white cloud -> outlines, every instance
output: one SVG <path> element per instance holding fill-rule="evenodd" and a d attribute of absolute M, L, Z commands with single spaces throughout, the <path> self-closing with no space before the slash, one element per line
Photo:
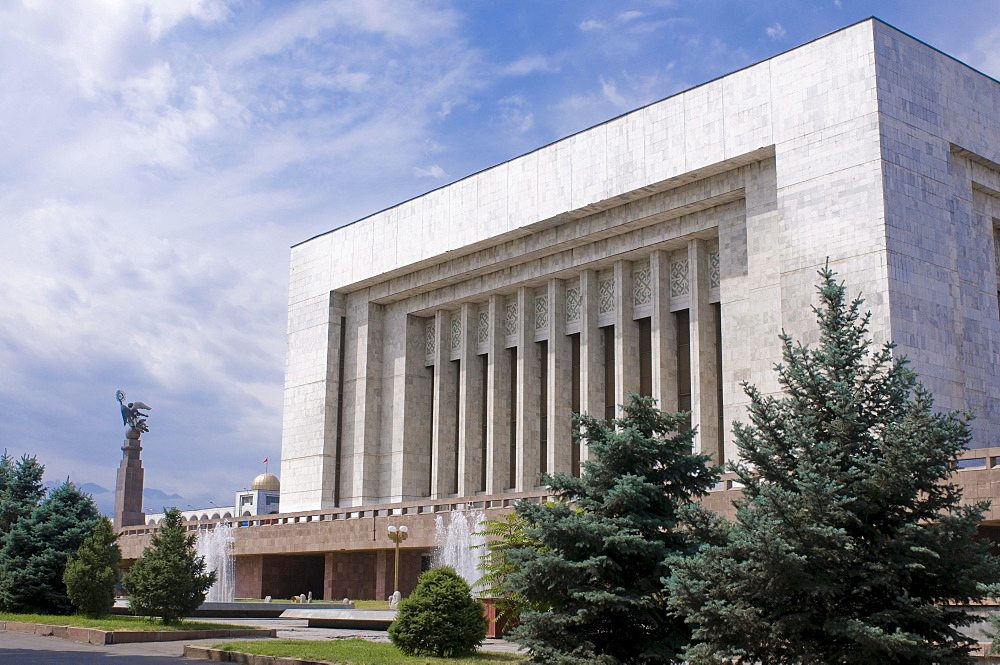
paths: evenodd
<path fill-rule="evenodd" d="M 604 29 L 606 24 L 596 20 L 586 20 L 581 22 L 578 26 L 580 30 L 585 31 L 590 31 Z"/>
<path fill-rule="evenodd" d="M 501 121 L 508 130 L 518 133 L 524 133 L 534 127 L 534 116 L 526 99 L 521 95 L 511 95 L 498 100 L 497 105 Z"/>
<path fill-rule="evenodd" d="M 442 179 L 447 177 L 447 174 L 441 166 L 437 164 L 433 164 L 427 167 L 416 167 L 413 169 L 414 173 L 417 177 L 428 177 L 438 179 Z"/>
<path fill-rule="evenodd" d="M 620 23 L 625 23 L 633 21 L 647 15 L 645 12 L 637 11 L 632 11 L 626 11 L 619 14 L 615 19 Z"/>
<path fill-rule="evenodd" d="M 619 108 L 623 109 L 628 106 L 628 101 L 618 92 L 616 82 L 613 80 L 606 80 L 602 78 L 600 82 L 603 96 L 614 105 Z"/>
<path fill-rule="evenodd" d="M 774 25 L 767 28 L 766 33 L 770 38 L 774 40 L 778 40 L 782 38 L 787 34 L 781 23 L 775 23 Z"/>
<path fill-rule="evenodd" d="M 525 56 L 512 63 L 505 66 L 501 69 L 503 74 L 513 76 L 520 76 L 538 72 L 549 72 L 556 71 L 557 68 L 552 65 L 546 57 L 535 55 L 533 56 Z"/>

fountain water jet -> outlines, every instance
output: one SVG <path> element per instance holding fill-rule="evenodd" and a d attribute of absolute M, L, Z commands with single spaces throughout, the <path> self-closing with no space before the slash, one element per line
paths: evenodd
<path fill-rule="evenodd" d="M 199 530 L 196 545 L 197 553 L 205 558 L 206 571 L 216 571 L 217 579 L 206 595 L 206 602 L 233 602 L 235 595 L 235 558 L 233 554 L 233 544 L 235 540 L 232 525 L 219 523 L 213 529 Z"/>
<path fill-rule="evenodd" d="M 479 546 L 485 543 L 485 536 L 477 533 L 480 523 L 486 519 L 485 513 L 480 510 L 450 512 L 447 525 L 442 515 L 437 515 L 435 519 L 435 542 L 436 546 L 433 557 L 434 566 L 444 565 L 453 567 L 459 575 L 465 579 L 472 589 L 472 596 L 478 596 L 482 589 L 476 584 L 482 576 L 482 571 L 477 570 L 483 550 Z"/>

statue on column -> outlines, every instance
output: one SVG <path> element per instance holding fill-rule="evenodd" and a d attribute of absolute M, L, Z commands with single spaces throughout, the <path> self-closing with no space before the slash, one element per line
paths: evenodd
<path fill-rule="evenodd" d="M 130 439 L 138 439 L 141 435 L 141 433 L 149 431 L 146 421 L 148 417 L 149 413 L 143 413 L 142 410 L 148 411 L 152 408 L 141 401 L 125 403 L 126 397 L 126 393 L 120 389 L 116 393 L 116 397 L 120 404 L 120 408 L 124 426 L 126 427 L 126 437 Z"/>
<path fill-rule="evenodd" d="M 126 403 L 126 393 L 119 389 L 116 393 L 125 430 L 125 439 L 122 447 L 123 455 L 117 478 L 115 503 L 114 526 L 119 531 L 128 526 L 139 526 L 145 524 L 145 515 L 143 511 L 143 490 L 144 472 L 141 464 L 140 453 L 142 449 L 140 439 L 142 433 L 150 431 L 146 421 L 151 406 L 139 401 Z"/>

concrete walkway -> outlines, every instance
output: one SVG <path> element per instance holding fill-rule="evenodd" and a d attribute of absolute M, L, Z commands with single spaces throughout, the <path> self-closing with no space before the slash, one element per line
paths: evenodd
<path fill-rule="evenodd" d="M 218 639 L 119 645 L 96 645 L 80 644 L 52 637 L 43 637 L 3 630 L 0 634 L 0 662 L 4 665 L 130 665 L 175 665 L 182 655 L 184 643 L 210 646 L 226 640 Z M 308 628 L 306 620 L 290 619 L 208 619 L 215 623 L 225 623 L 278 629 L 278 639 L 311 640 L 324 640 L 358 638 L 373 641 L 388 642 L 388 637 L 384 631 L 319 628 Z M 485 651 L 514 653 L 518 651 L 518 645 L 504 640 L 486 640 L 482 647 Z M 182 659 L 188 662 L 196 662 L 189 659 Z"/>

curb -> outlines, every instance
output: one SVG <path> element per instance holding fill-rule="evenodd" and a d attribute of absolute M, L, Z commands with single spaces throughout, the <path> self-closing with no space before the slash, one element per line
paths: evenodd
<path fill-rule="evenodd" d="M 106 631 L 90 628 L 7 621 L 0 621 L 0 629 L 34 634 L 40 636 L 49 636 L 81 643 L 100 645 L 132 643 L 246 637 L 277 637 L 277 629 L 230 629 L 167 631 Z"/>
<path fill-rule="evenodd" d="M 327 661 L 269 656 L 233 651 L 228 651 L 206 647 L 188 645 L 184 647 L 183 657 L 188 658 L 206 660 L 216 662 L 224 662 L 237 663 L 245 665 L 337 665 Z"/>

